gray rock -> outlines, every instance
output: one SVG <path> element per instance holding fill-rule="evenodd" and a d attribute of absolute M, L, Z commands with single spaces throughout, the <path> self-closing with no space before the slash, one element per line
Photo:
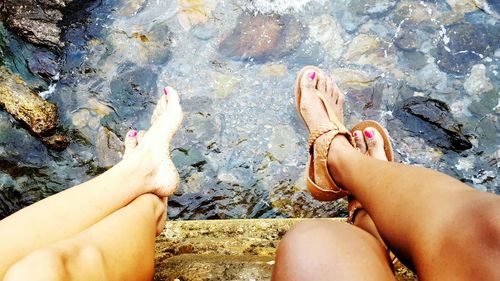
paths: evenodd
<path fill-rule="evenodd" d="M 472 148 L 472 144 L 462 132 L 461 129 L 462 125 L 457 122 L 452 115 L 447 104 L 438 100 L 425 97 L 412 97 L 399 104 L 393 114 L 400 120 L 401 120 L 406 128 L 415 135 L 420 137 L 426 140 L 433 145 L 444 149 L 448 149 L 456 151 L 462 151 Z"/>
<path fill-rule="evenodd" d="M 28 67 L 31 73 L 38 75 L 44 78 L 49 79 L 55 76 L 60 70 L 56 55 L 51 52 L 40 50 L 34 51 L 34 56 L 28 60 Z"/>
<path fill-rule="evenodd" d="M 61 29 L 57 24 L 62 20 L 63 16 L 61 9 L 67 6 L 73 0 L 43 0 L 39 1 L 33 0 L 4 0 L 0 6 L 2 15 L 7 26 L 25 40 L 36 45 L 47 46 L 53 48 L 63 47 L 63 44 L 60 40 Z"/>
<path fill-rule="evenodd" d="M 492 90 L 493 86 L 490 81 L 486 74 L 486 68 L 484 64 L 473 65 L 469 77 L 465 80 L 464 84 L 464 88 L 467 93 L 471 95 L 480 94 Z"/>
<path fill-rule="evenodd" d="M 421 45 L 422 44 L 419 37 L 418 36 L 417 32 L 410 27 L 411 28 L 404 29 L 402 31 L 397 37 L 395 40 L 395 45 L 402 50 L 411 51 L 418 49 Z"/>
<path fill-rule="evenodd" d="M 118 163 L 121 159 L 121 154 L 123 150 L 123 145 L 121 141 L 114 133 L 109 130 L 105 128 L 101 127 L 98 132 L 96 144 L 96 149 L 98 164 L 101 167 L 105 168 L 109 168 Z"/>
<path fill-rule="evenodd" d="M 458 23 L 446 27 L 447 32 L 439 42 L 436 56 L 437 62 L 441 69 L 452 73 L 463 74 L 467 73 L 472 65 L 485 57 L 493 55 L 496 49 L 500 47 L 500 36 L 492 36 L 492 34 L 500 34 L 500 26 L 493 26 L 481 24 Z"/>
<path fill-rule="evenodd" d="M 390 10 L 396 5 L 397 1 L 385 0 L 351 0 L 349 6 L 350 10 L 358 14 L 382 14 Z"/>

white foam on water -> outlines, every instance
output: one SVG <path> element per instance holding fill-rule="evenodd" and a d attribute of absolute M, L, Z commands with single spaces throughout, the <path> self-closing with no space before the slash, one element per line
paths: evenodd
<path fill-rule="evenodd" d="M 60 78 L 60 73 L 58 72 L 57 74 L 52 77 L 51 76 L 51 81 L 49 87 L 48 85 L 48 90 L 38 93 L 38 95 L 44 99 L 46 99 L 50 97 L 55 91 L 57 82 Z"/>
<path fill-rule="evenodd" d="M 242 4 L 242 8 L 250 10 L 256 12 L 266 14 L 266 13 L 285 14 L 289 13 L 298 12 L 302 10 L 306 5 L 310 3 L 316 5 L 320 5 L 324 4 L 327 0 L 254 0 L 252 1 L 244 1 L 244 4 Z"/>

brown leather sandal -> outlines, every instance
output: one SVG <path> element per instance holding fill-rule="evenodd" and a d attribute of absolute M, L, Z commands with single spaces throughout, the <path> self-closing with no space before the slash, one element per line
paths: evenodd
<path fill-rule="evenodd" d="M 361 131 L 368 127 L 372 127 L 378 131 L 382 137 L 384 144 L 384 148 L 385 154 L 387 158 L 390 162 L 394 161 L 394 155 L 391 142 L 388 134 L 381 124 L 375 121 L 371 120 L 366 120 L 368 121 L 363 121 L 356 125 L 351 129 L 351 134 L 358 130 Z M 360 202 L 352 196 L 348 196 L 348 213 L 349 211 L 348 223 L 353 224 L 356 216 L 358 212 L 364 209 Z M 393 271 L 395 266 L 400 262 L 395 255 L 387 248 L 387 256 L 388 260 L 391 264 Z"/>
<path fill-rule="evenodd" d="M 344 135 L 354 148 L 356 144 L 351 134 L 334 114 L 333 106 L 325 102 L 325 98 L 321 95 L 318 95 L 322 102 L 325 110 L 329 117 L 330 121 L 316 128 L 308 128 L 310 133 L 308 143 L 309 157 L 307 171 L 308 171 L 307 186 L 313 197 L 318 200 L 323 201 L 332 201 L 349 195 L 348 191 L 338 186 L 334 181 L 329 172 L 327 165 L 327 158 L 331 142 L 337 134 Z M 311 66 L 305 66 L 299 73 L 297 77 L 296 90 L 296 99 L 298 111 L 305 124 L 305 121 L 300 110 L 301 91 L 300 82 L 303 76 L 312 70 L 320 74 L 321 69 Z"/>

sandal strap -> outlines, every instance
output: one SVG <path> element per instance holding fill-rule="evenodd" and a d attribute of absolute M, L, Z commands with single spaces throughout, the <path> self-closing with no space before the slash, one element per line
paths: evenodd
<path fill-rule="evenodd" d="M 308 150 L 311 151 L 311 149 L 316 140 L 323 135 L 327 133 L 332 131 L 335 132 L 334 137 L 338 134 L 340 134 L 344 135 L 353 147 L 357 147 L 356 146 L 354 139 L 349 131 L 342 125 L 338 125 L 332 122 L 328 122 L 312 130 L 311 131 L 309 135 L 308 142 Z M 333 140 L 333 138 L 329 141 Z"/>
<path fill-rule="evenodd" d="M 348 198 L 348 208 L 349 215 L 347 221 L 348 223 L 353 224 L 354 224 L 355 219 L 358 212 L 364 209 L 360 202 L 350 195 Z"/>
<path fill-rule="evenodd" d="M 350 193 L 343 189 L 336 184 L 330 174 L 327 163 L 330 146 L 334 138 L 339 134 L 345 135 L 348 139 L 352 137 L 347 130 L 343 131 L 338 126 L 333 123 L 328 123 L 312 131 L 309 140 L 309 152 L 308 175 L 307 184 L 310 191 L 315 198 L 322 201 L 331 201 L 348 195 Z M 319 139 L 322 135 L 323 137 Z"/>
<path fill-rule="evenodd" d="M 312 130 L 311 131 L 309 135 L 308 142 L 308 149 L 310 150 L 316 140 L 323 135 L 331 131 L 337 131 L 339 130 L 338 126 L 331 122 L 324 124 Z"/>

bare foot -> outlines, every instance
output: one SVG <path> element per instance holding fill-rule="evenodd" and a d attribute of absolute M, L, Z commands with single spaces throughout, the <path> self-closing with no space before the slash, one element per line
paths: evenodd
<path fill-rule="evenodd" d="M 177 93 L 173 88 L 167 87 L 164 94 L 159 100 L 152 116 L 151 127 L 146 131 L 142 131 L 138 132 L 134 130 L 128 131 L 125 141 L 125 145 L 124 160 L 119 164 L 129 166 L 134 171 L 135 175 L 139 175 L 144 183 L 142 193 L 153 193 L 162 198 L 172 195 L 176 189 L 179 183 L 179 175 L 170 157 L 170 144 L 173 137 L 180 125 L 183 117 L 183 113 L 179 103 L 179 97 Z"/>

